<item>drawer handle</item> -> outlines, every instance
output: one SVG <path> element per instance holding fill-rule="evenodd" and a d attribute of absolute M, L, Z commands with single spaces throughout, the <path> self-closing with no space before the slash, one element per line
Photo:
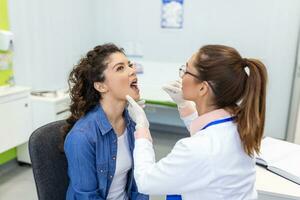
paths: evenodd
<path fill-rule="evenodd" d="M 63 110 L 59 112 L 56 113 L 56 115 L 62 114 L 62 113 L 70 111 L 68 110 L 70 109 L 67 109 Z"/>

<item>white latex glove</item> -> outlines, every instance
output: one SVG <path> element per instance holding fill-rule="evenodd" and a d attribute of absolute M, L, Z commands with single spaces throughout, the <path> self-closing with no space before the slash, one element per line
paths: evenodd
<path fill-rule="evenodd" d="M 177 104 L 178 108 L 182 108 L 187 106 L 188 105 L 192 104 L 192 102 L 183 99 L 182 90 L 182 84 L 181 80 L 177 80 L 163 86 L 162 88 L 165 92 L 169 93 L 168 94 L 175 103 Z"/>
<path fill-rule="evenodd" d="M 145 108 L 145 102 L 144 100 L 140 101 L 137 103 L 133 98 L 128 95 L 126 95 L 126 98 L 129 104 L 128 105 L 128 110 L 129 114 L 134 122 L 136 123 L 136 129 L 143 128 L 149 129 L 149 122 L 143 109 L 144 106 Z"/>

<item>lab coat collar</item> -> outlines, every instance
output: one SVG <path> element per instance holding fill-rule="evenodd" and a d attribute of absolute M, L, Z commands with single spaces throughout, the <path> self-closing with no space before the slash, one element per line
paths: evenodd
<path fill-rule="evenodd" d="M 224 109 L 218 109 L 204 114 L 198 117 L 191 123 L 190 128 L 191 135 L 193 135 L 197 132 L 199 131 L 209 123 L 216 120 L 228 117 L 231 117 L 231 114 L 227 111 Z"/>

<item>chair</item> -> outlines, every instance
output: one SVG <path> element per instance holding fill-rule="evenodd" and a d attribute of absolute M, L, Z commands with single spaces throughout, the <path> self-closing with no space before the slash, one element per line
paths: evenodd
<path fill-rule="evenodd" d="M 61 152 L 58 147 L 61 142 L 61 135 L 60 130 L 62 126 L 66 124 L 65 120 L 53 122 L 48 124 L 35 130 L 30 137 L 29 142 L 29 150 L 32 166 L 35 181 L 39 200 L 65 200 L 66 196 L 66 192 L 68 187 L 69 181 L 67 173 L 67 160 L 65 154 Z"/>

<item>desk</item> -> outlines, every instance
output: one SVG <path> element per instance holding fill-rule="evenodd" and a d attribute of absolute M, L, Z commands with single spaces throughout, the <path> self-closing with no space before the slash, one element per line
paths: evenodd
<path fill-rule="evenodd" d="M 276 200 L 289 199 L 287 200 L 294 199 L 300 199 L 300 185 L 297 184 L 282 177 L 275 174 L 260 166 L 256 166 L 256 181 L 255 185 L 257 190 L 258 190 L 259 195 L 259 199 L 266 200 Z"/>

